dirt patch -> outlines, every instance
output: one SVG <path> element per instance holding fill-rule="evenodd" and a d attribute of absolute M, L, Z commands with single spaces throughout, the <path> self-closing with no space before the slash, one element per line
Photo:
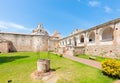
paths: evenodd
<path fill-rule="evenodd" d="M 46 79 L 52 76 L 54 72 L 54 71 L 51 70 L 51 71 L 45 73 L 41 72 L 40 72 L 36 70 L 37 71 L 35 71 L 31 74 L 31 78 L 35 79 L 40 80 Z"/>
<path fill-rule="evenodd" d="M 57 81 L 59 77 L 60 76 L 55 75 L 55 71 L 51 70 L 49 72 L 43 73 L 36 70 L 37 71 L 35 71 L 31 74 L 31 78 L 38 80 L 42 80 L 46 83 L 57 83 Z"/>
<path fill-rule="evenodd" d="M 55 75 L 51 77 L 47 80 L 45 80 L 45 83 L 57 83 L 57 81 L 59 78 L 60 77 Z"/>

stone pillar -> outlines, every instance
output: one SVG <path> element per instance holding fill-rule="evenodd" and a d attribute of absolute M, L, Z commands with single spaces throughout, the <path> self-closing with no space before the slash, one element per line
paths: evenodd
<path fill-rule="evenodd" d="M 72 39 L 70 37 L 70 46 L 72 46 Z"/>
<path fill-rule="evenodd" d="M 64 47 L 66 44 L 66 40 L 64 40 Z"/>
<path fill-rule="evenodd" d="M 120 34 L 119 36 L 120 32 L 120 29 L 119 31 L 120 25 L 119 24 L 115 24 L 113 30 L 114 30 L 113 35 L 113 39 L 114 37 L 113 42 L 114 46 L 117 46 L 119 44 L 120 40 L 119 37 L 120 39 Z"/>
<path fill-rule="evenodd" d="M 84 46 L 87 46 L 88 40 L 88 33 L 84 33 L 86 34 L 83 34 L 84 38 Z"/>
<path fill-rule="evenodd" d="M 64 46 L 64 41 L 62 39 L 62 46 Z"/>
<path fill-rule="evenodd" d="M 80 41 L 80 37 L 78 36 L 76 37 L 77 47 L 79 45 Z"/>
<path fill-rule="evenodd" d="M 67 46 L 67 39 L 65 39 L 65 46 Z"/>
<path fill-rule="evenodd" d="M 68 37 L 67 41 L 67 44 L 70 44 L 70 39 Z"/>
<path fill-rule="evenodd" d="M 74 38 L 72 36 L 71 43 L 73 47 L 74 45 Z"/>
<path fill-rule="evenodd" d="M 95 30 L 95 44 L 98 45 L 99 45 L 99 35 L 100 35 L 98 31 L 99 30 Z"/>

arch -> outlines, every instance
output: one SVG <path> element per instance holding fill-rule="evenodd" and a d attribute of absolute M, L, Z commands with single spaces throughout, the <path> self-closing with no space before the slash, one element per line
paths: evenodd
<path fill-rule="evenodd" d="M 67 42 L 65 41 L 67 40 L 64 40 L 64 44 L 65 46 Z"/>
<path fill-rule="evenodd" d="M 101 35 L 100 33 L 101 37 L 101 40 L 104 41 L 112 41 L 113 39 L 113 34 L 114 30 L 110 27 L 106 28 L 102 30 L 101 31 Z"/>
<path fill-rule="evenodd" d="M 69 39 L 66 39 L 67 43 L 68 46 L 69 43 Z"/>
<path fill-rule="evenodd" d="M 71 41 L 71 37 L 69 40 L 69 41 L 70 46 L 72 42 Z"/>
<path fill-rule="evenodd" d="M 82 34 L 80 37 L 80 43 L 84 43 L 84 36 Z"/>
<path fill-rule="evenodd" d="M 61 45 L 61 42 L 59 42 L 59 45 Z"/>
<path fill-rule="evenodd" d="M 64 41 L 62 41 L 62 45 L 64 45 Z"/>
<path fill-rule="evenodd" d="M 67 45 L 67 39 L 65 39 L 65 45 Z"/>
<path fill-rule="evenodd" d="M 77 46 L 77 42 L 76 37 L 73 37 L 74 39 L 73 38 L 74 42 L 74 46 Z"/>
<path fill-rule="evenodd" d="M 91 32 L 90 32 L 88 36 L 89 40 L 87 41 L 94 43 L 95 41 L 95 32 L 93 31 Z"/>
<path fill-rule="evenodd" d="M 76 37 L 76 40 L 77 46 L 80 42 L 80 36 L 78 34 Z"/>

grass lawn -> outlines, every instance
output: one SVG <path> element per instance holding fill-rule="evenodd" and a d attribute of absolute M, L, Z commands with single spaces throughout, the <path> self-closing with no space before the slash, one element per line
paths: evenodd
<path fill-rule="evenodd" d="M 111 83 L 115 81 L 115 79 L 110 78 L 102 74 L 101 70 L 88 66 L 84 64 L 79 63 L 65 58 L 57 56 L 58 55 L 52 54 L 50 52 L 51 64 L 51 68 L 56 70 L 54 75 L 59 77 L 58 82 L 59 83 Z M 0 54 L 0 83 L 7 83 L 7 80 L 12 80 L 12 83 L 42 83 L 42 81 L 38 80 L 32 80 L 30 76 L 32 72 L 36 70 L 36 65 L 37 57 L 36 53 L 32 52 L 20 52 L 16 53 L 12 53 L 4 54 Z M 42 55 L 42 59 L 43 58 L 47 57 L 48 52 L 43 52 L 39 54 Z"/>
<path fill-rule="evenodd" d="M 105 60 L 106 59 L 110 59 L 112 58 L 107 58 L 98 56 L 94 56 L 96 57 L 96 61 L 101 62 Z M 89 55 L 82 54 L 80 55 L 75 55 L 78 57 L 82 58 L 89 59 Z M 120 60 L 119 59 L 119 61 L 120 61 Z"/>

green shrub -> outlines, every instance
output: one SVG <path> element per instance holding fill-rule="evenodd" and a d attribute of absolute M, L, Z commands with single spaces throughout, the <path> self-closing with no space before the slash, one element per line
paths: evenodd
<path fill-rule="evenodd" d="M 106 60 L 102 62 L 102 69 L 103 73 L 109 76 L 117 78 L 120 78 L 120 61 L 112 60 Z"/>
<path fill-rule="evenodd" d="M 59 57 L 63 57 L 62 53 L 61 55 L 60 53 Z"/>
<path fill-rule="evenodd" d="M 73 55 L 76 56 L 80 56 L 77 54 Z"/>

